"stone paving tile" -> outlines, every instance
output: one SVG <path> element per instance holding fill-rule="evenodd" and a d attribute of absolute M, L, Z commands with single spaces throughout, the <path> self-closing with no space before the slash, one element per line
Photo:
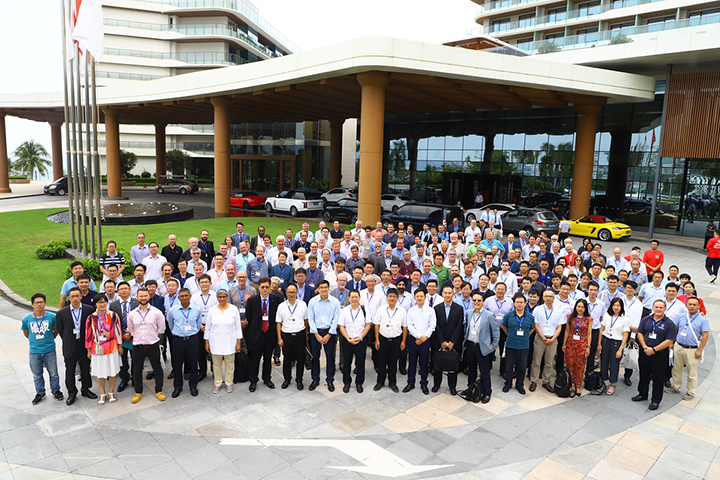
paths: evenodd
<path fill-rule="evenodd" d="M 377 423 L 361 414 L 356 412 L 349 412 L 344 415 L 337 417 L 331 421 L 332 424 L 351 435 L 355 435 L 375 425 Z"/>
<path fill-rule="evenodd" d="M 529 474 L 538 480 L 579 480 L 583 478 L 583 474 L 567 466 L 548 458 L 546 458 L 532 470 Z"/>
<path fill-rule="evenodd" d="M 608 462 L 624 468 L 638 475 L 643 476 L 647 474 L 649 470 L 655 462 L 656 459 L 642 454 L 619 445 L 614 446 L 604 458 L 604 462 Z"/>
<path fill-rule="evenodd" d="M 620 478 L 624 480 L 642 480 L 643 476 L 632 471 L 617 464 L 609 462 L 605 460 L 602 460 L 588 473 L 588 477 L 597 480 L 616 480 Z"/>
<path fill-rule="evenodd" d="M 684 452 L 675 449 L 671 447 L 666 449 L 658 459 L 658 463 L 662 463 L 667 464 L 679 469 L 688 474 L 702 478 L 710 465 L 710 462 L 702 459 L 696 456 L 692 456 Z"/>
<path fill-rule="evenodd" d="M 680 433 L 678 433 L 670 442 L 670 448 L 679 450 L 687 453 L 688 454 L 706 461 L 713 461 L 719 450 L 718 446 L 690 436 Z"/>

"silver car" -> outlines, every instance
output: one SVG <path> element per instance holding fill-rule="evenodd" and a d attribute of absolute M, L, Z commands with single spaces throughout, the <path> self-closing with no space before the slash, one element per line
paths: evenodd
<path fill-rule="evenodd" d="M 523 207 L 518 207 L 514 209 L 504 212 L 501 216 L 503 224 L 503 231 L 516 233 L 524 229 L 529 235 L 544 231 L 550 235 L 557 232 L 559 220 L 551 210 Z"/>

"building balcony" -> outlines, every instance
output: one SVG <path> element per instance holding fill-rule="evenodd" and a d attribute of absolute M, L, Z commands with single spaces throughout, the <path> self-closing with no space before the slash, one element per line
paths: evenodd
<path fill-rule="evenodd" d="M 219 52 L 189 52 L 167 53 L 133 50 L 109 48 L 105 48 L 103 52 L 107 55 L 160 60 L 173 60 L 193 65 L 237 65 L 249 63 L 249 60 L 243 58 L 238 55 L 234 54 Z"/>

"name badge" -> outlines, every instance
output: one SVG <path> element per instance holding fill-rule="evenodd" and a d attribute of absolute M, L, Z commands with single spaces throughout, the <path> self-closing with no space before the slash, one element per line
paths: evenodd
<path fill-rule="evenodd" d="M 74 329 L 73 330 L 73 334 L 78 335 L 80 333 L 80 329 L 76 328 Z"/>
<path fill-rule="evenodd" d="M 682 336 L 687 336 L 687 328 L 683 328 L 680 333 L 679 335 Z"/>
<path fill-rule="evenodd" d="M 190 325 L 185 325 L 184 327 L 184 331 L 188 332 L 192 330 L 192 326 Z"/>
<path fill-rule="evenodd" d="M 518 329 L 517 332 L 517 336 L 524 336 L 524 331 L 522 329 Z"/>
<path fill-rule="evenodd" d="M 142 330 L 143 330 L 147 329 L 148 325 L 146 324 L 142 324 L 138 327 Z"/>
<path fill-rule="evenodd" d="M 293 323 L 295 322 L 295 319 L 294 318 L 290 318 L 289 317 L 288 322 Z"/>
<path fill-rule="evenodd" d="M 654 332 L 650 333 L 648 335 L 649 340 L 650 339 L 656 339 L 657 337 L 656 333 Z"/>
<path fill-rule="evenodd" d="M 240 308 L 238 309 L 240 314 L 244 315 L 245 313 L 245 308 Z"/>
<path fill-rule="evenodd" d="M 580 335 L 576 334 L 573 334 L 573 340 L 578 341 L 580 341 Z"/>
<path fill-rule="evenodd" d="M 262 317 L 262 321 L 269 321 L 269 316 L 267 315 L 263 315 Z"/>
<path fill-rule="evenodd" d="M 44 334 L 36 334 L 36 340 L 43 340 L 45 336 Z"/>
<path fill-rule="evenodd" d="M 98 341 L 101 342 L 106 342 L 107 340 L 106 336 L 102 335 L 98 337 Z"/>

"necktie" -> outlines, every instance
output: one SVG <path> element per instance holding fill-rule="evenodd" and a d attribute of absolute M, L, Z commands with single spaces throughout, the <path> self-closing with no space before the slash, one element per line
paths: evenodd
<path fill-rule="evenodd" d="M 359 291 L 360 290 L 360 286 L 359 282 L 356 281 L 355 284 L 355 289 Z"/>
<path fill-rule="evenodd" d="M 129 302 L 125 301 L 123 303 L 123 320 L 126 321 L 127 321 L 128 309 L 128 303 Z"/>
<path fill-rule="evenodd" d="M 434 298 L 432 296 L 430 299 L 430 307 L 433 307 Z"/>
<path fill-rule="evenodd" d="M 267 305 L 267 299 L 263 299 L 262 316 L 263 314 L 262 328 L 262 332 L 267 332 L 268 330 L 268 323 L 269 323 L 267 318 L 268 314 Z"/>

